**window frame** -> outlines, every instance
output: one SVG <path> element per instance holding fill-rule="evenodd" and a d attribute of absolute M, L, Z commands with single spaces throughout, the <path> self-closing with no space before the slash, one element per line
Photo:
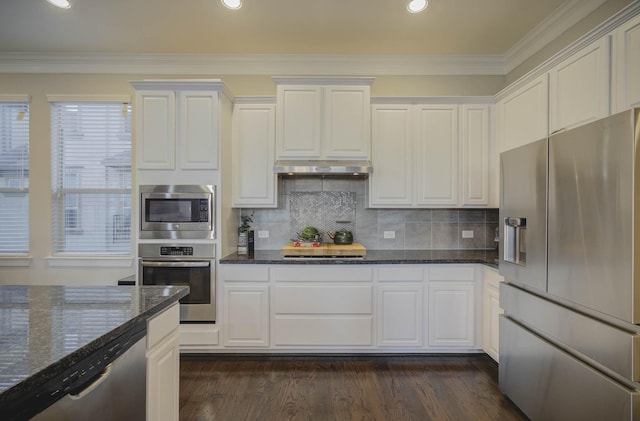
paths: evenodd
<path fill-rule="evenodd" d="M 24 176 L 17 178 L 8 178 L 9 182 L 13 181 L 18 184 L 14 187 L 10 186 L 6 187 L 0 187 L 0 195 L 11 197 L 26 197 L 28 210 L 30 208 L 29 183 L 29 174 L 30 160 L 29 151 L 31 139 L 31 97 L 28 95 L 15 94 L 17 95 L 0 94 L 0 106 L 5 105 L 21 105 L 26 106 L 28 114 L 28 123 L 26 128 L 27 134 L 27 174 L 26 178 Z M 30 241 L 30 222 L 29 213 L 27 211 L 26 232 L 21 233 L 27 237 L 22 239 L 23 242 L 26 238 L 26 250 L 10 252 L 0 252 L 0 266 L 28 266 L 30 263 L 31 242 Z M 25 179 L 26 183 L 22 185 Z"/>
<path fill-rule="evenodd" d="M 55 242 L 52 246 L 52 255 L 48 258 L 49 266 L 98 266 L 115 267 L 130 266 L 133 247 L 134 236 L 130 229 L 128 239 L 119 239 L 118 244 L 128 243 L 128 252 L 113 252 L 106 250 L 83 253 L 72 251 L 55 251 Z M 51 144 L 54 144 L 53 112 L 55 103 L 64 103 L 72 105 L 74 103 L 112 103 L 131 108 L 129 118 L 132 118 L 131 96 L 125 95 L 47 95 L 47 99 L 50 104 L 52 126 L 51 131 Z M 57 235 L 76 234 L 82 235 L 83 230 L 81 213 L 82 209 L 81 199 L 78 198 L 77 216 L 79 224 L 74 228 L 70 228 L 64 233 Z M 128 169 L 129 186 L 121 186 L 121 190 L 128 190 L 129 196 L 128 200 L 130 208 L 132 202 L 134 190 L 131 182 L 134 169 L 132 165 Z M 94 189 L 78 188 L 78 194 L 113 193 L 115 189 L 108 187 Z M 56 229 L 65 230 L 65 225 L 58 223 L 52 219 L 52 241 L 56 241 Z M 131 153 L 133 154 L 133 134 L 129 123 L 125 132 L 130 134 Z M 51 192 L 54 196 L 58 193 L 54 184 L 58 182 L 52 179 Z M 59 205 L 52 201 L 52 214 L 55 214 L 54 207 Z M 53 146 L 51 160 L 53 166 L 54 152 Z M 65 189 L 67 194 L 77 189 Z M 130 211 L 128 225 L 132 227 Z M 65 214 L 67 206 L 63 203 L 63 210 Z M 52 168 L 52 178 L 54 173 Z M 73 169 L 73 165 L 69 168 Z"/>

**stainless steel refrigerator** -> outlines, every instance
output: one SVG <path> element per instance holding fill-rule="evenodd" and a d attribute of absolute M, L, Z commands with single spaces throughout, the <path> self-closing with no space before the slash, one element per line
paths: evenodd
<path fill-rule="evenodd" d="M 500 271 L 506 279 L 500 290 L 500 303 L 505 312 L 500 321 L 500 350 L 499 381 L 501 389 L 531 420 L 640 420 L 640 250 L 640 108 L 618 114 L 501 154 L 501 217 Z"/>

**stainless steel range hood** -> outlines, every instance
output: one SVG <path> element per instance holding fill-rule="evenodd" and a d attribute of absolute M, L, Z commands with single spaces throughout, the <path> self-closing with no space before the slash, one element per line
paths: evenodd
<path fill-rule="evenodd" d="M 275 162 L 274 168 L 274 172 L 278 174 L 295 175 L 366 175 L 370 174 L 373 170 L 370 161 L 329 160 L 280 160 Z"/>

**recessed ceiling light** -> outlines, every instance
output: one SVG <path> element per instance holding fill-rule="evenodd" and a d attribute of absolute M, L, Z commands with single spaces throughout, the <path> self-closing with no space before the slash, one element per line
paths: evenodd
<path fill-rule="evenodd" d="M 407 8 L 407 10 L 411 13 L 417 13 L 423 11 L 428 5 L 428 1 L 426 0 L 412 0 L 408 3 Z"/>
<path fill-rule="evenodd" d="M 242 7 L 242 3 L 241 0 L 221 0 L 222 4 L 226 7 L 230 9 L 236 10 Z"/>
<path fill-rule="evenodd" d="M 71 5 L 68 0 L 47 0 L 47 2 L 57 7 L 65 9 L 69 9 L 71 6 Z"/>

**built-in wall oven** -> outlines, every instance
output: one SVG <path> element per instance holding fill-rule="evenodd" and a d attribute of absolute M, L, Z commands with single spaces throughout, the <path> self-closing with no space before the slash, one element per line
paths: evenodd
<path fill-rule="evenodd" d="M 140 222 L 139 239 L 215 239 L 215 188 L 211 185 L 140 185 L 139 189 L 140 195 Z"/>
<path fill-rule="evenodd" d="M 139 267 L 138 279 L 140 285 L 185 285 L 190 287 L 190 293 L 180 300 L 180 322 L 215 322 L 216 310 L 215 300 L 216 296 L 215 265 L 215 244 L 210 243 L 178 244 L 143 243 L 138 245 Z"/>

